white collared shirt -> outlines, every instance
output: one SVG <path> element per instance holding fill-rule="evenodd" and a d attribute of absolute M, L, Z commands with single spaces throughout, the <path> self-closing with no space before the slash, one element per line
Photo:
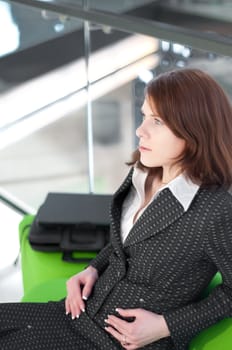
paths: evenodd
<path fill-rule="evenodd" d="M 135 166 L 132 178 L 132 184 L 131 189 L 123 203 L 121 219 L 121 234 L 122 242 L 124 242 L 128 234 L 133 226 L 133 220 L 135 215 L 141 207 L 144 202 L 145 196 L 145 183 L 148 173 L 148 172 L 142 170 Z M 199 188 L 199 185 L 195 184 L 191 180 L 186 178 L 183 173 L 182 173 L 166 185 L 158 189 L 149 202 L 144 208 L 140 210 L 136 218 L 136 220 L 142 215 L 144 211 L 147 207 L 159 194 L 164 188 L 169 188 L 172 193 L 184 208 L 186 212 Z"/>

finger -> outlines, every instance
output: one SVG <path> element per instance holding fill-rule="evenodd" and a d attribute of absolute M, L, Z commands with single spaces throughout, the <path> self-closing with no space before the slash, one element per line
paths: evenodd
<path fill-rule="evenodd" d="M 116 330 L 113 328 L 109 326 L 107 326 L 106 325 L 105 330 L 109 333 L 116 339 L 121 343 L 123 342 L 124 338 L 124 336 Z"/>
<path fill-rule="evenodd" d="M 79 307 L 78 303 L 75 302 L 75 300 L 70 300 L 69 302 L 71 315 L 72 319 L 79 318 L 81 311 L 80 307 Z"/>
<path fill-rule="evenodd" d="M 133 350 L 138 349 L 140 348 L 132 344 L 127 344 L 129 345 L 121 345 L 127 350 Z"/>
<path fill-rule="evenodd" d="M 83 301 L 75 295 L 73 297 L 73 294 L 69 294 L 67 298 L 66 297 L 67 303 L 68 306 L 69 304 L 69 308 L 71 315 L 72 319 L 77 318 L 79 317 L 82 309 L 82 307 L 81 303 L 83 303 Z"/>
<path fill-rule="evenodd" d="M 69 306 L 69 310 L 71 314 L 72 318 L 75 318 L 79 316 L 81 312 L 81 310 L 84 310 L 83 305 L 83 301 L 75 296 L 74 298 L 71 294 L 70 296 L 67 297 L 67 303 Z"/>
<path fill-rule="evenodd" d="M 139 349 L 139 347 L 135 345 L 131 344 L 125 344 L 127 345 L 122 345 L 126 350 L 130 350 Z"/>
<path fill-rule="evenodd" d="M 105 321 L 107 324 L 115 328 L 119 333 L 123 334 L 127 333 L 128 334 L 130 327 L 130 323 L 119 318 L 113 315 L 108 315 L 108 317 Z"/>
<path fill-rule="evenodd" d="M 85 304 L 83 300 L 81 295 L 81 291 L 80 284 L 72 279 L 67 282 L 67 287 L 68 295 L 67 299 L 69 304 L 70 311 L 72 315 L 72 318 L 78 317 L 80 315 L 81 311 L 84 312 L 85 310 Z"/>
<path fill-rule="evenodd" d="M 126 317 L 136 317 L 139 311 L 139 309 L 128 309 L 116 308 L 116 310 L 121 316 Z"/>
<path fill-rule="evenodd" d="M 77 297 L 79 298 L 75 297 L 77 298 L 73 298 L 73 300 L 76 306 L 77 304 L 79 311 L 80 312 L 85 312 L 85 303 L 83 299 L 81 298 L 83 297 Z"/>
<path fill-rule="evenodd" d="M 67 297 L 65 300 L 65 305 L 66 315 L 68 315 L 69 314 L 71 310 L 70 311 L 70 307 Z"/>
<path fill-rule="evenodd" d="M 108 326 L 104 329 L 109 333 L 116 339 L 120 342 L 123 348 L 127 350 L 132 350 L 140 348 L 133 344 L 130 344 L 129 339 L 122 334 L 116 331 L 114 328 Z M 126 343 L 123 342 L 126 340 Z"/>
<path fill-rule="evenodd" d="M 90 283 L 86 283 L 84 286 L 84 287 L 82 291 L 82 298 L 83 300 L 87 300 L 91 293 L 93 286 L 94 283 L 92 282 L 88 282 Z"/>

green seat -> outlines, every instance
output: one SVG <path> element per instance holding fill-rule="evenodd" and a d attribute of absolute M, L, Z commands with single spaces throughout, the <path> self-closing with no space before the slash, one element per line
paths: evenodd
<path fill-rule="evenodd" d="M 189 350 L 232 350 L 232 318 L 227 318 L 208 328 L 203 331 L 192 340 L 190 344 Z M 214 288 L 222 282 L 222 278 L 220 273 L 218 271 L 206 289 L 203 293 L 202 297 L 206 297 L 210 292 Z"/>
<path fill-rule="evenodd" d="M 49 280 L 37 285 L 32 288 L 25 294 L 24 295 L 21 301 L 24 302 L 43 302 L 54 301 L 58 301 L 66 297 L 66 278 L 58 278 L 60 279 L 55 279 Z"/>
<path fill-rule="evenodd" d="M 189 350 L 231 350 L 232 348 L 232 319 L 228 318 L 223 320 L 207 329 L 203 331 L 191 341 L 190 347 Z"/>
<path fill-rule="evenodd" d="M 66 293 L 66 280 L 71 276 L 84 268 L 86 264 L 78 264 L 63 262 L 61 253 L 43 253 L 32 250 L 28 241 L 28 229 L 34 217 L 30 215 L 24 218 L 20 224 L 20 237 L 21 253 L 24 293 L 23 302 L 39 302 L 56 301 L 65 297 Z M 232 318 L 228 318 L 223 320 L 207 329 L 203 331 L 192 340 L 189 347 L 189 350 L 232 350 Z M 201 297 L 206 297 L 215 286 L 221 283 L 222 279 L 220 273 L 217 273 L 212 280 Z M 91 258 L 95 256 L 95 253 L 81 253 L 86 257 L 86 255 Z"/>

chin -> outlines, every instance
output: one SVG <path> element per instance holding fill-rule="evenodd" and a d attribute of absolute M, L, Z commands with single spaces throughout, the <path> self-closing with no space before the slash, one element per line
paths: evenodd
<path fill-rule="evenodd" d="M 145 159 L 140 159 L 141 164 L 146 167 L 149 168 L 157 167 L 161 167 L 163 166 L 154 162 L 143 160 Z"/>

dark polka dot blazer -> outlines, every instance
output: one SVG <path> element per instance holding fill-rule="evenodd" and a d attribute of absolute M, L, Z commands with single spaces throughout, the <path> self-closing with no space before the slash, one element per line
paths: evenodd
<path fill-rule="evenodd" d="M 219 188 L 213 190 L 199 189 L 186 213 L 183 208 L 168 188 L 161 191 L 158 197 L 153 201 L 134 225 L 123 246 L 120 237 L 120 218 L 122 203 L 130 188 L 132 174 L 131 172 L 114 197 L 111 211 L 112 233 L 112 243 L 107 246 L 92 263 L 102 274 L 88 305 L 88 311 L 91 316 L 101 326 L 105 317 L 114 312 L 115 307 L 130 308 L 143 308 L 164 315 L 172 336 L 145 347 L 149 349 L 174 349 L 183 350 L 188 348 L 188 343 L 198 332 L 224 318 L 232 316 L 232 198 L 229 193 Z M 203 300 L 199 300 L 200 295 L 218 269 L 223 277 L 223 284 L 215 288 L 209 297 Z"/>
<path fill-rule="evenodd" d="M 232 316 L 232 197 L 225 191 L 219 188 L 212 190 L 200 188 L 186 212 L 168 188 L 161 191 L 158 196 L 147 208 L 134 225 L 123 245 L 120 236 L 120 219 L 122 204 L 130 188 L 132 173 L 131 171 L 114 197 L 111 210 L 111 241 L 90 264 L 98 269 L 100 276 L 86 305 L 86 312 L 81 314 L 79 319 L 72 320 L 70 316 L 65 315 L 64 301 L 41 304 L 0 304 L 0 350 L 113 350 L 122 349 L 121 345 L 104 330 L 105 325 L 104 321 L 108 314 L 116 314 L 115 308 L 142 308 L 163 314 L 172 335 L 144 347 L 149 350 L 187 350 L 189 342 L 198 332 L 224 318 Z M 200 300 L 200 295 L 218 269 L 223 277 L 223 284 L 215 288 L 207 299 Z"/>

